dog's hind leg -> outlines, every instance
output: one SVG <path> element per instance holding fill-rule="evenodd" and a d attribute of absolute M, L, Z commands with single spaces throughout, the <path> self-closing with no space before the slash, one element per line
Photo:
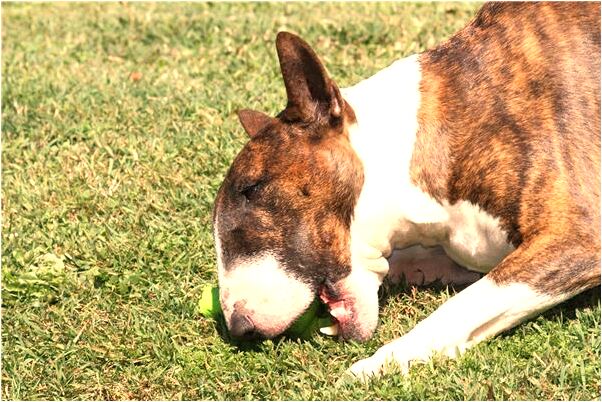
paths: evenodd
<path fill-rule="evenodd" d="M 399 366 L 404 373 L 412 361 L 426 360 L 435 352 L 454 357 L 478 342 L 495 335 L 587 289 L 600 284 L 599 241 L 590 239 L 587 244 L 597 244 L 598 247 L 587 248 L 582 246 L 584 238 L 577 244 L 569 240 L 549 242 L 542 236 L 528 243 L 524 243 L 483 278 L 451 298 L 404 336 L 383 346 L 371 357 L 355 363 L 350 369 L 351 374 L 364 379 L 380 373 L 391 364 Z"/>

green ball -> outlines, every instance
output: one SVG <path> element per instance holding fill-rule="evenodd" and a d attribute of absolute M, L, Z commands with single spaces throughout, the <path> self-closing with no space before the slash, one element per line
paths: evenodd
<path fill-rule="evenodd" d="M 305 332 L 306 330 L 312 323 L 317 317 L 316 315 L 319 303 L 316 298 L 310 305 L 306 311 L 292 324 L 286 332 L 289 334 L 297 336 Z"/>
<path fill-rule="evenodd" d="M 210 284 L 206 284 L 202 289 L 201 297 L 198 303 L 197 308 L 200 314 L 207 318 L 215 318 L 219 317 L 222 313 L 221 305 L 219 298 L 219 288 Z"/>
<path fill-rule="evenodd" d="M 289 328 L 285 333 L 287 335 L 298 338 L 307 339 L 311 337 L 319 328 L 329 326 L 332 324 L 330 317 L 320 317 L 320 301 L 316 298 L 309 307 Z"/>

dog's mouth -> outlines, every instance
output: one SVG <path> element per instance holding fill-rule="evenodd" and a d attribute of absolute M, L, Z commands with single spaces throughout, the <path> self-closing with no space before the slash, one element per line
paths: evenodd
<path fill-rule="evenodd" d="M 333 323 L 329 326 L 320 328 L 321 333 L 331 336 L 339 336 L 346 338 L 347 329 L 353 326 L 353 322 L 354 316 L 352 303 L 344 298 L 335 291 L 333 286 L 329 283 L 325 283 L 319 290 L 319 296 L 322 302 L 327 306 Z"/>
<path fill-rule="evenodd" d="M 370 280 L 358 281 L 357 277 L 353 280 L 342 280 L 335 283 L 327 280 L 319 287 L 318 294 L 322 302 L 326 305 L 334 323 L 328 327 L 321 328 L 320 332 L 328 335 L 337 336 L 343 340 L 366 341 L 371 337 L 378 323 L 378 286 L 370 286 Z"/>

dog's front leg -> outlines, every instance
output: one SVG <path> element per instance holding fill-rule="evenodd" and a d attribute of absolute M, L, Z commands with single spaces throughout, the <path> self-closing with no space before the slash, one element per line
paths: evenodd
<path fill-rule="evenodd" d="M 436 352 L 454 357 L 476 343 L 514 326 L 526 319 L 584 290 L 600 283 L 600 265 L 598 252 L 567 242 L 548 243 L 535 241 L 528 245 L 523 245 L 510 255 L 486 276 L 450 299 L 403 337 L 383 346 L 372 357 L 356 362 L 350 369 L 351 374 L 363 379 L 379 374 L 391 365 L 396 365 L 405 373 L 412 361 L 425 361 Z"/>

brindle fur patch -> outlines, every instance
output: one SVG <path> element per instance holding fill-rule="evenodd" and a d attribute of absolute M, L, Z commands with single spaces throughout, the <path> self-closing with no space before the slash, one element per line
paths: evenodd
<path fill-rule="evenodd" d="M 438 200 L 447 200 L 451 203 L 466 199 L 499 219 L 514 247 L 533 244 L 536 251 L 513 254 L 489 275 L 496 281 L 521 281 L 551 290 L 568 290 L 578 282 L 577 276 L 590 287 L 600 283 L 600 27 L 600 3 L 487 3 L 478 13 L 472 22 L 446 42 L 420 56 L 422 72 L 421 92 L 422 102 L 418 117 L 420 125 L 412 162 L 411 176 L 415 183 Z M 575 267 L 562 270 L 562 264 Z"/>
<path fill-rule="evenodd" d="M 221 206 L 220 219 L 220 236 L 224 253 L 223 257 L 226 268 L 234 259 L 257 254 L 263 251 L 272 251 L 290 271 L 311 283 L 327 278 L 336 281 L 350 272 L 349 229 L 354 206 L 363 182 L 360 163 L 351 149 L 345 132 L 324 134 L 319 140 L 309 134 L 315 134 L 320 128 L 294 126 L 278 121 L 267 127 L 247 144 L 235 160 L 219 192 L 216 204 Z M 256 186 L 250 194 L 243 191 L 250 186 Z"/>

